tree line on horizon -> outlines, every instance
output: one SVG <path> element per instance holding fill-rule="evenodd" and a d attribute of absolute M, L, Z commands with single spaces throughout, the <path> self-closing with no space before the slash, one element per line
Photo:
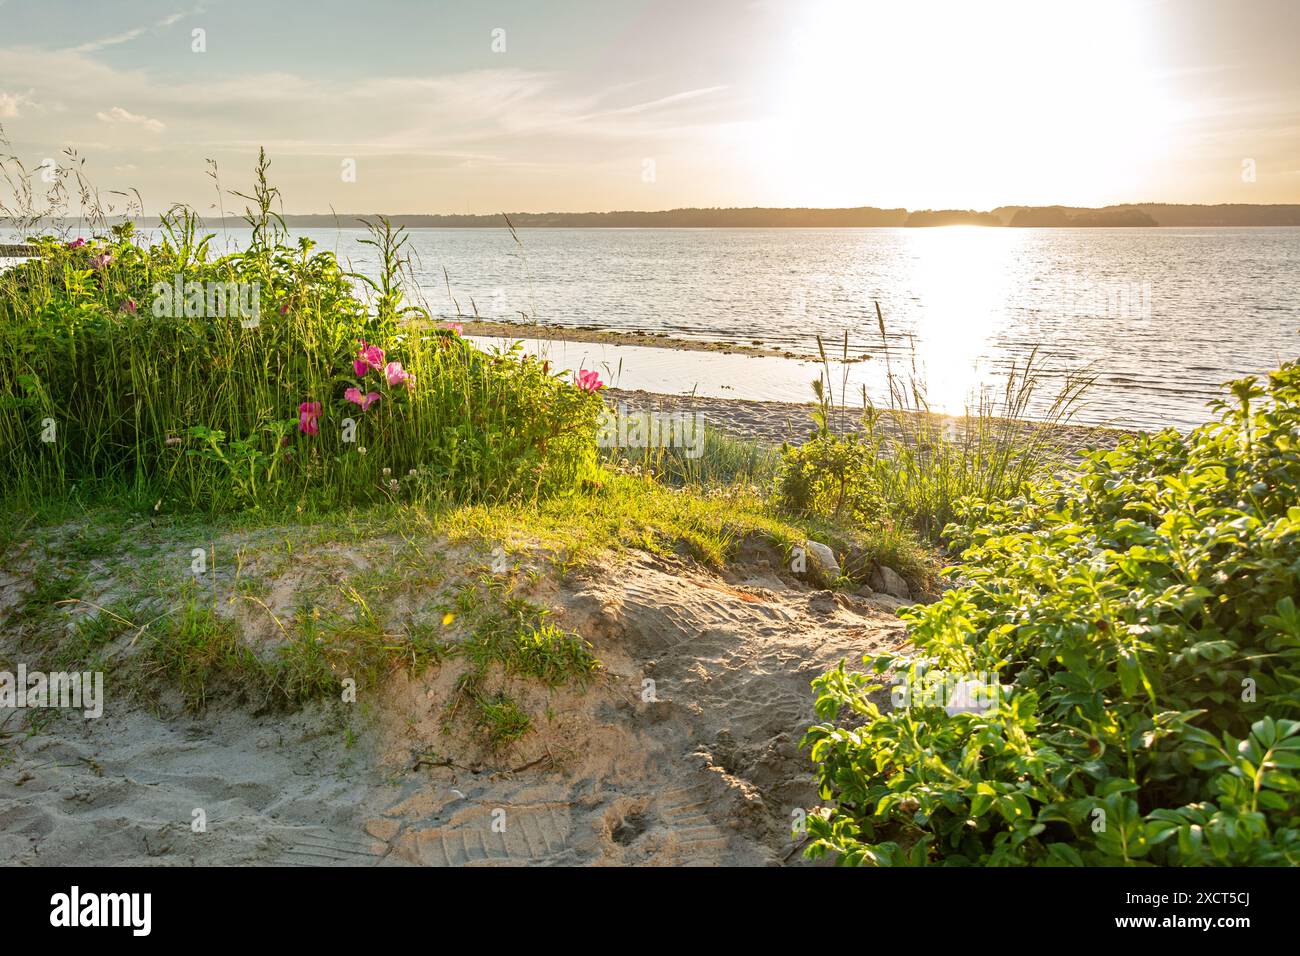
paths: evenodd
<path fill-rule="evenodd" d="M 1015 227 L 1300 226 L 1300 204 L 1259 205 L 1253 204 L 1188 205 L 1144 203 L 1115 205 L 1099 208 L 1056 206 L 1001 206 L 989 211 L 965 210 L 908 210 L 904 208 L 853 207 L 846 208 L 772 207 L 725 208 L 696 207 L 656 211 L 506 213 L 514 227 L 625 228 L 869 227 L 917 227 L 951 225 L 1011 226 Z M 490 227 L 503 225 L 503 214 L 412 214 L 388 216 L 395 225 L 411 227 Z M 302 226 L 359 225 L 366 216 L 307 215 L 285 216 L 288 224 Z"/>
<path fill-rule="evenodd" d="M 1300 204 L 1185 204 L 1138 203 L 1095 208 L 1058 206 L 1001 206 L 989 211 L 967 210 L 908 210 L 904 208 L 851 207 L 847 208 L 697 207 L 655 211 L 566 212 L 489 214 L 401 214 L 385 216 L 394 226 L 460 228 L 501 227 L 507 218 L 512 226 L 523 228 L 670 228 L 919 227 L 953 225 L 1028 227 L 1204 227 L 1221 226 L 1254 227 L 1300 226 Z M 285 225 L 308 228 L 360 228 L 382 214 L 284 214 Z M 231 216 L 213 222 L 234 227 L 244 224 L 241 218 Z M 157 225 L 158 217 L 146 217 L 136 220 L 142 225 Z"/>

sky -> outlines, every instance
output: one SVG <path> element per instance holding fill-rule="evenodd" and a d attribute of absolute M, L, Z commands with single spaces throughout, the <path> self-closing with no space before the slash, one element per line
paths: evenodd
<path fill-rule="evenodd" d="M 0 0 L 0 119 L 11 153 L 31 170 L 75 151 L 101 195 L 137 190 L 148 215 L 180 202 L 206 213 L 240 204 L 219 194 L 206 161 L 213 160 L 222 191 L 247 189 L 258 148 L 266 147 L 287 213 L 471 213 L 663 209 L 687 206 L 859 206 L 985 209 L 1007 204 L 1095 206 L 1120 202 L 1300 202 L 1300 3 L 1295 0 L 776 0 L 317 0 L 313 2 L 120 0 L 110 4 L 44 0 Z"/>

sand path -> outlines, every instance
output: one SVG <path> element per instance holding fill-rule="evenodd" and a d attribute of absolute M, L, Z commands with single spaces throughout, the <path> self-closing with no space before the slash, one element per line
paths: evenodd
<path fill-rule="evenodd" d="M 561 625 L 581 631 L 605 665 L 605 675 L 585 691 L 516 688 L 523 702 L 548 716 L 508 754 L 486 755 L 473 742 L 445 732 L 440 716 L 458 672 L 448 664 L 416 677 L 399 671 L 364 706 L 354 734 L 340 733 L 337 702 L 310 705 L 292 714 L 254 712 L 217 702 L 201 717 L 165 717 L 137 708 L 91 720 L 63 716 L 32 732 L 11 718 L 0 732 L 0 860 L 13 864 L 297 864 L 301 865 L 624 864 L 777 864 L 801 860 L 789 830 L 802 810 L 817 803 L 808 760 L 797 744 L 813 717 L 809 680 L 837 661 L 897 647 L 904 637 L 890 598 L 863 600 L 811 589 L 777 573 L 776 554 L 754 545 L 724 577 L 682 561 L 636 553 L 561 586 L 547 580 L 539 585 Z M 196 808 L 206 816 L 206 833 L 191 826 Z"/>

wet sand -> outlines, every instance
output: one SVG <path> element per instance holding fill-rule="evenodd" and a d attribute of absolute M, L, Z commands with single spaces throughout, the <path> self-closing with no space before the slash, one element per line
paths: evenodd
<path fill-rule="evenodd" d="M 462 320 L 464 335 L 491 338 L 522 339 L 661 348 L 690 351 L 810 360 L 818 360 L 816 353 L 802 353 L 768 347 L 757 341 L 749 344 L 678 338 L 661 332 L 617 331 L 595 326 L 572 327 L 507 321 Z M 869 355 L 849 356 L 847 362 L 851 364 L 869 359 Z"/>

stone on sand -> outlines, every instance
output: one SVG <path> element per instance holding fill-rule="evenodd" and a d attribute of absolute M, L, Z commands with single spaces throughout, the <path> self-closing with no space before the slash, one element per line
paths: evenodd
<path fill-rule="evenodd" d="M 869 586 L 876 591 L 885 593 L 903 600 L 911 600 L 910 589 L 905 579 L 891 568 L 885 565 L 878 565 L 868 581 Z"/>
<path fill-rule="evenodd" d="M 840 575 L 841 571 L 839 563 L 830 547 L 822 543 L 810 539 L 804 543 L 809 561 L 808 573 L 816 580 L 825 585 L 831 585 Z"/>

